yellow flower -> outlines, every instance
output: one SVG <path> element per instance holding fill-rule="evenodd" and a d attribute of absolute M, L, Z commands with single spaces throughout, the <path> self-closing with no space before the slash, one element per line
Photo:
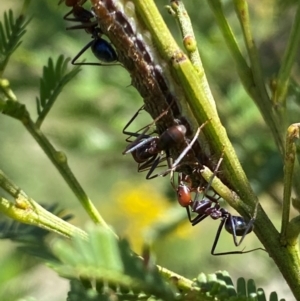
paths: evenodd
<path fill-rule="evenodd" d="M 115 207 L 113 213 L 113 223 L 118 233 L 125 237 L 130 238 L 130 242 L 133 246 L 135 250 L 140 250 L 143 243 L 143 230 L 148 227 L 158 219 L 163 216 L 165 210 L 170 207 L 165 197 L 160 193 L 153 189 L 153 183 L 147 182 L 139 185 L 126 182 L 117 182 L 112 189 L 112 199 L 116 200 L 116 202 L 113 206 Z"/>

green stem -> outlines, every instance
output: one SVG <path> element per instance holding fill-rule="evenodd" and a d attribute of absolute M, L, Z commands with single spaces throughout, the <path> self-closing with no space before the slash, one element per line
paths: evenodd
<path fill-rule="evenodd" d="M 246 61 L 242 55 L 232 31 L 225 17 L 220 0 L 207 0 L 215 16 L 216 21 L 222 33 L 236 65 L 237 71 L 244 87 L 246 91 L 254 101 L 260 110 L 263 117 L 270 128 L 280 151 L 283 155 L 284 151 L 284 141 L 282 128 L 279 127 L 280 122 L 277 121 L 277 117 L 273 115 L 273 108 L 269 98 L 265 91 L 264 80 L 260 81 L 261 77 L 260 65 L 258 61 L 256 48 L 248 47 L 249 55 L 253 70 L 247 65 Z M 245 41 L 248 46 L 253 45 L 253 39 L 251 42 L 251 31 L 249 34 L 249 22 L 245 28 L 243 23 L 242 28 L 248 31 L 245 37 Z"/>
<path fill-rule="evenodd" d="M 87 234 L 82 230 L 65 221 L 46 210 L 33 200 L 28 198 L 28 199 L 21 198 L 16 200 L 16 203 L 12 203 L 4 198 L 0 197 L 0 211 L 4 214 L 11 218 L 19 222 L 42 228 L 47 230 L 64 236 L 70 238 L 77 236 L 87 240 Z M 22 204 L 22 206 L 19 205 Z"/>
<path fill-rule="evenodd" d="M 216 107 L 205 73 L 199 52 L 198 50 L 197 43 L 189 16 L 182 1 L 174 0 L 176 1 L 171 1 L 170 11 L 175 18 L 178 22 L 181 32 L 183 39 L 183 44 L 188 54 L 188 56 L 200 77 L 200 83 L 203 87 L 203 90 L 207 93 L 207 97 L 214 108 Z"/>
<path fill-rule="evenodd" d="M 296 124 L 293 124 L 288 128 L 286 138 L 286 146 L 284 170 L 284 182 L 283 205 L 282 215 L 281 236 L 281 242 L 284 246 L 288 243 L 286 238 L 287 234 L 287 228 L 289 221 L 290 212 L 291 196 L 293 180 L 295 162 L 296 150 L 295 140 L 299 138 L 299 133 L 300 123 Z"/>
<path fill-rule="evenodd" d="M 203 66 L 199 53 L 196 40 L 191 22 L 191 21 L 182 1 L 175 0 L 177 1 L 171 1 L 171 6 L 168 7 L 171 13 L 176 19 L 179 25 L 181 32 L 184 46 L 188 53 L 188 55 L 192 63 L 195 67 L 197 71 L 202 72 Z"/>
<path fill-rule="evenodd" d="M 15 203 L 9 201 L 4 198 L 0 197 L 0 211 L 11 218 L 19 222 L 39 227 L 47 230 L 70 238 L 76 235 L 84 239 L 87 239 L 87 234 L 82 230 L 74 226 L 51 213 L 42 207 L 32 199 L 28 197 L 25 193 L 10 180 L 6 176 L 0 169 L 0 186 L 8 193 L 15 198 Z"/>
<path fill-rule="evenodd" d="M 276 88 L 274 93 L 273 100 L 275 106 L 279 105 L 285 107 L 286 105 L 286 96 L 289 84 L 289 80 L 293 64 L 297 55 L 299 54 L 300 34 L 300 4 L 299 2 L 295 18 L 295 20 L 291 32 L 288 43 L 286 48 L 278 75 L 277 80 Z"/>
<path fill-rule="evenodd" d="M 201 290 L 195 286 L 194 287 L 194 282 L 176 273 L 158 265 L 157 266 L 157 267 L 161 275 L 168 281 L 172 280 L 175 284 L 178 289 L 184 291 L 190 291 L 194 290 L 199 291 Z"/>
<path fill-rule="evenodd" d="M 11 90 L 9 81 L 6 79 L 2 79 L 4 78 L 0 79 L 0 89 L 3 94 L 9 99 L 13 101 L 17 101 L 17 99 L 15 95 L 12 90 Z"/>
<path fill-rule="evenodd" d="M 24 126 L 37 142 L 42 149 L 60 173 L 68 185 L 74 193 L 88 214 L 94 222 L 102 225 L 107 228 L 109 228 L 105 221 L 100 214 L 83 189 L 80 184 L 75 177 L 68 165 L 67 158 L 65 154 L 61 151 L 57 151 L 49 141 L 44 135 L 40 129 L 36 126 L 30 117 L 30 115 L 25 106 L 18 102 L 8 100 L 2 112 L 21 121 Z"/>
<path fill-rule="evenodd" d="M 279 234 L 259 204 L 257 206 L 257 200 L 250 186 L 237 158 L 233 148 L 228 138 L 225 130 L 220 122 L 219 118 L 207 98 L 206 93 L 202 90 L 201 79 L 199 85 L 199 76 L 190 62 L 178 47 L 173 39 L 152 0 L 134 0 L 135 6 L 140 17 L 146 24 L 159 51 L 166 62 L 171 63 L 171 70 L 179 83 L 180 82 L 192 111 L 199 124 L 209 121 L 203 129 L 206 138 L 209 142 L 213 153 L 217 156 L 221 156 L 224 149 L 224 160 L 222 165 L 225 173 L 225 178 L 229 181 L 230 185 L 238 194 L 242 202 L 235 198 L 226 199 L 238 212 L 244 216 L 257 212 L 256 227 L 255 232 L 269 254 L 274 260 L 294 293 L 297 300 L 300 300 L 300 277 L 299 272 L 300 262 L 296 248 L 291 246 L 285 248 L 281 247 Z M 258 100 L 260 94 L 256 94 Z"/>
<path fill-rule="evenodd" d="M 185 56 L 178 47 L 152 1 L 147 1 L 135 0 L 136 7 L 144 21 L 147 25 L 159 50 L 167 62 L 172 62 L 172 69 L 181 84 L 193 113 L 199 124 L 210 121 L 203 129 L 206 139 L 210 142 L 213 152 L 217 156 L 221 156 L 224 147 L 224 166 L 232 187 L 239 188 L 235 191 L 239 191 L 242 199 L 254 206 L 257 201 L 236 156 L 233 148 L 231 144 L 216 112 L 211 105 L 204 88 L 202 76 L 199 81 L 199 75 L 189 60 Z"/>
<path fill-rule="evenodd" d="M 215 16 L 215 19 L 224 38 L 226 44 L 231 53 L 236 65 L 237 71 L 243 83 L 246 90 L 250 95 L 253 85 L 252 72 L 247 63 L 241 52 L 231 28 L 225 17 L 220 0 L 208 0 L 208 4 L 210 5 L 211 9 Z"/>
<path fill-rule="evenodd" d="M 178 53 L 173 59 L 173 69 L 184 90 L 189 104 L 193 113 L 199 124 L 201 124 L 205 121 L 209 120 L 208 124 L 203 129 L 206 138 L 210 143 L 213 153 L 220 158 L 224 149 L 224 159 L 222 166 L 226 174 L 226 177 L 230 183 L 230 187 L 233 187 L 235 191 L 239 191 L 240 196 L 249 206 L 255 206 L 256 202 L 256 198 L 251 188 L 244 172 L 237 158 L 234 150 L 229 140 L 226 132 L 220 121 L 220 120 L 214 109 L 210 106 L 209 102 L 199 82 L 197 75 L 193 70 L 192 66 L 182 53 Z M 231 203 L 229 204 L 236 208 L 238 204 Z"/>

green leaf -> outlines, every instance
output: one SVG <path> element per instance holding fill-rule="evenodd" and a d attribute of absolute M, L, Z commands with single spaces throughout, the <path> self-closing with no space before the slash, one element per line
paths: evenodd
<path fill-rule="evenodd" d="M 143 260 L 132 253 L 126 240 L 118 241 L 110 231 L 101 227 L 89 228 L 89 240 L 85 241 L 75 236 L 71 243 L 63 240 L 57 241 L 53 246 L 53 251 L 61 263 L 52 263 L 49 265 L 53 268 L 62 276 L 69 279 L 84 279 L 84 283 L 96 283 L 93 288 L 98 290 L 99 295 L 113 292 L 120 295 L 129 293 L 134 294 L 144 293 L 148 296 L 154 296 L 166 300 L 175 300 L 175 291 L 162 278 L 155 266 L 146 266 Z"/>
<path fill-rule="evenodd" d="M 26 21 L 24 16 L 20 15 L 17 19 L 14 18 L 13 11 L 9 10 L 8 12 L 4 12 L 4 22 L 0 22 L 0 73 L 2 73 L 11 55 L 18 47 L 21 43 L 21 37 L 25 34 L 26 30 L 25 29 L 30 20 Z"/>
<path fill-rule="evenodd" d="M 205 294 L 206 300 L 210 300 L 251 301 L 267 301 L 264 291 L 262 288 L 256 289 L 256 285 L 253 279 L 247 280 L 247 284 L 245 278 L 240 278 L 237 280 L 236 291 L 232 281 L 227 271 L 220 271 L 215 274 L 206 275 L 202 273 L 198 276 L 195 283 L 199 288 L 199 296 Z M 276 293 L 272 291 L 269 301 L 279 301 Z"/>
<path fill-rule="evenodd" d="M 111 300 L 108 294 L 100 294 L 95 290 L 91 288 L 87 288 L 78 280 L 74 279 L 70 281 L 71 290 L 68 292 L 68 296 L 67 300 L 70 301 L 107 301 Z"/>
<path fill-rule="evenodd" d="M 55 64 L 52 59 L 53 58 L 49 58 L 48 65 L 43 67 L 43 75 L 40 81 L 40 96 L 36 98 L 37 110 L 39 116 L 36 123 L 39 128 L 52 107 L 55 101 L 65 85 L 74 77 L 75 77 L 80 70 L 80 66 L 73 67 L 71 71 L 67 72 L 67 66 L 70 60 L 70 58 L 65 59 L 63 55 L 60 55 Z"/>

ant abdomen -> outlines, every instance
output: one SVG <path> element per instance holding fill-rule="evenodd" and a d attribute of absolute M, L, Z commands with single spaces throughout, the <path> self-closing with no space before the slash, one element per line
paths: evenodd
<path fill-rule="evenodd" d="M 107 42 L 107 41 L 101 38 L 94 40 L 94 42 L 91 47 L 92 51 L 96 58 L 103 62 L 108 63 L 112 63 L 118 60 L 115 50 L 111 45 L 111 44 Z"/>
<path fill-rule="evenodd" d="M 250 227 L 249 224 L 249 222 L 246 222 L 244 218 L 240 216 L 231 216 L 231 219 L 228 218 L 226 221 L 225 226 L 226 231 L 230 233 L 231 234 L 236 234 L 236 236 L 243 236 L 246 230 L 247 232 L 247 234 L 253 231 L 254 226 L 252 223 Z M 233 230 L 232 224 L 233 222 L 234 228 Z M 247 229 L 248 227 L 248 231 Z"/>

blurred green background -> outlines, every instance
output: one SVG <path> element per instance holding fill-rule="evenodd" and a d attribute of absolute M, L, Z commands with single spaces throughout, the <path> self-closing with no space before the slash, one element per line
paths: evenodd
<path fill-rule="evenodd" d="M 171 224 L 178 215 L 185 216 L 185 211 L 176 202 L 175 194 L 167 178 L 159 178 L 149 181 L 145 180 L 145 174 L 137 172 L 137 166 L 130 155 L 123 156 L 122 152 L 126 146 L 125 137 L 122 133 L 123 127 L 142 104 L 142 99 L 134 88 L 130 86 L 131 80 L 125 69 L 119 66 L 84 66 L 79 74 L 63 91 L 43 125 L 42 130 L 57 149 L 67 153 L 70 166 L 80 182 L 105 219 L 120 236 L 129 238 L 134 250 L 140 252 L 147 233 L 156 228 L 158 223 Z M 282 189 L 282 163 L 270 133 L 255 106 L 244 91 L 240 83 L 231 58 L 206 1 L 184 1 L 193 23 L 207 76 L 222 119 L 244 168 L 264 208 L 276 226 L 280 227 L 280 212 Z M 200 272 L 212 273 L 218 270 L 227 270 L 235 280 L 239 276 L 254 279 L 259 287 L 263 287 L 267 293 L 276 290 L 280 296 L 290 300 L 289 290 L 275 265 L 265 252 L 259 251 L 247 254 L 214 257 L 209 254 L 219 222 L 209 218 L 193 228 L 185 217 L 177 227 L 171 227 L 170 233 L 160 236 L 153 247 L 157 263 L 186 277 L 193 278 Z M 12 57 L 4 75 L 8 79 L 20 102 L 25 103 L 33 118 L 37 117 L 35 99 L 39 92 L 39 78 L 42 74 L 42 68 L 50 57 L 55 59 L 61 54 L 73 58 L 91 38 L 82 30 L 65 31 L 68 24 L 62 19 L 68 8 L 53 1 L 31 1 L 27 17 L 32 17 L 22 44 Z M 30 196 L 40 203 L 47 204 L 56 203 L 76 216 L 70 221 L 81 228 L 90 220 L 66 184 L 36 143 L 20 123 L 6 116 L 0 115 L 0 155 L 1 169 Z M 16 300 L 18 296 L 34 296 L 39 300 L 65 300 L 68 282 L 60 279 L 50 270 L 26 255 L 14 251 L 15 245 L 2 239 L 0 262 L 0 300 Z M 249 4 L 253 31 L 261 56 L 264 73 L 268 82 L 277 72 L 286 43 L 294 12 L 292 0 L 285 8 L 279 7 L 279 2 L 270 0 L 250 0 Z M 241 45 L 242 38 L 237 19 L 230 1 L 223 1 L 226 14 Z M 163 8 L 169 1 L 156 1 L 168 26 L 180 44 L 180 35 L 175 21 Z M 1 2 L 0 15 L 3 21 L 3 12 L 11 7 L 17 15 L 21 8 L 20 1 L 5 0 Z M 231 235 L 224 233 L 218 247 L 219 251 L 235 250 Z M 291 112 L 299 111 L 299 98 L 295 90 L 291 90 L 289 101 Z M 260 247 L 260 243 L 254 234 L 250 234 L 243 245 L 246 249 Z M 133 131 L 145 125 L 152 120 L 145 113 L 133 124 Z M 293 80 L 299 83 L 299 59 L 293 71 Z M 88 61 L 96 61 L 88 50 L 83 56 Z M 290 120 L 298 121 L 296 114 Z"/>

